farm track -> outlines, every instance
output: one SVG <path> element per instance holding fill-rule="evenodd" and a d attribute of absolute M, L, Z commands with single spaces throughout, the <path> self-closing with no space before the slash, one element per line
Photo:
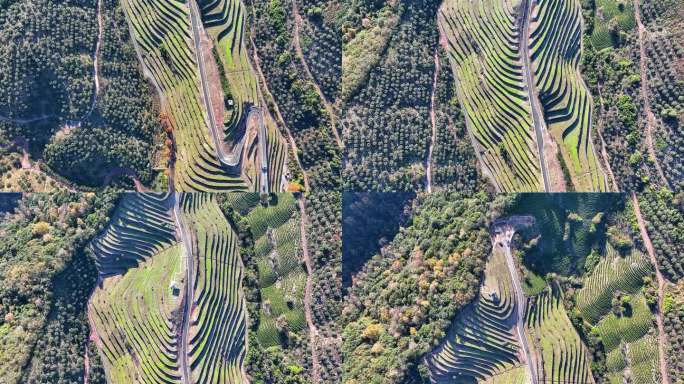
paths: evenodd
<path fill-rule="evenodd" d="M 663 316 L 662 309 L 663 311 L 664 292 L 666 281 L 662 275 L 654 249 L 646 228 L 646 223 L 642 216 L 636 194 L 633 191 L 631 194 L 634 207 L 634 211 L 643 241 L 655 270 L 656 278 L 658 285 L 658 309 L 656 315 L 656 320 L 658 331 L 659 364 L 661 379 L 663 384 L 671 384 L 668 371 L 666 354 L 667 338 L 664 327 Z"/>
<path fill-rule="evenodd" d="M 431 93 L 430 105 L 431 133 L 431 141 L 428 150 L 428 155 L 426 161 L 426 189 L 428 193 L 432 192 L 432 167 L 433 149 L 435 144 L 437 131 L 436 130 L 435 101 L 435 97 L 438 79 L 440 71 L 440 64 L 438 50 L 436 47 L 434 54 L 434 58 L 435 68 Z"/>
<path fill-rule="evenodd" d="M 633 4 L 635 20 L 637 24 L 640 56 L 640 68 L 641 84 L 640 89 L 643 102 L 643 107 L 646 114 L 646 142 L 649 154 L 654 163 L 659 176 L 662 180 L 665 186 L 670 186 L 657 158 L 653 143 L 653 139 L 652 135 L 656 120 L 651 108 L 649 98 L 650 91 L 649 89 L 647 71 L 647 60 L 645 36 L 646 31 L 641 19 L 639 0 L 633 0 Z"/>
<path fill-rule="evenodd" d="M 138 178 L 136 172 L 132 168 L 124 167 L 116 167 L 109 171 L 104 177 L 103 186 L 109 185 L 112 179 L 117 176 L 122 175 L 126 175 L 132 178 L 134 183 L 136 192 L 140 193 L 143 192 L 149 192 L 149 189 L 142 184 Z"/>
<path fill-rule="evenodd" d="M 298 149 L 295 141 L 287 125 L 284 120 L 274 97 L 269 88 L 265 77 L 261 68 L 261 62 L 258 54 L 257 47 L 252 36 L 250 34 L 250 42 L 252 46 L 253 54 L 253 59 L 255 64 L 256 70 L 263 85 L 263 89 L 264 91 L 271 101 L 277 118 L 285 130 L 293 153 L 293 156 L 297 164 L 303 175 L 305 188 L 308 192 L 309 186 L 308 176 L 302 165 L 298 155 Z M 253 19 L 256 20 L 255 14 L 253 12 Z M 254 12 L 254 7 L 252 7 L 252 11 Z"/>
<path fill-rule="evenodd" d="M 0 116 L 0 120 L 1 122 L 5 122 L 17 124 L 27 124 L 38 121 L 46 120 L 50 118 L 55 115 L 41 115 L 43 116 L 39 116 L 30 118 L 9 118 L 4 116 Z"/>
<path fill-rule="evenodd" d="M 337 128 L 336 114 L 332 105 L 320 88 L 313 75 L 306 61 L 302 51 L 299 37 L 302 23 L 302 19 L 298 9 L 297 0 L 291 0 L 292 4 L 295 24 L 295 28 L 293 41 L 296 53 L 305 71 L 307 76 L 310 80 L 323 103 L 326 110 L 330 118 L 331 126 L 332 131 L 339 149 L 344 150 L 344 145 L 339 135 Z"/>
<path fill-rule="evenodd" d="M 532 8 L 532 0 L 524 0 L 521 7 L 524 11 L 521 21 L 521 29 L 520 44 L 521 54 L 523 61 L 523 70 L 525 74 L 526 87 L 528 92 L 528 97 L 531 108 L 533 123 L 535 130 L 537 142 L 538 152 L 544 187 L 544 192 L 550 192 L 550 184 L 544 149 L 544 134 L 546 129 L 541 110 L 540 102 L 535 90 L 536 89 L 531 68 L 529 47 L 530 25 L 530 19 Z"/>
<path fill-rule="evenodd" d="M 312 308 L 312 281 L 313 267 L 308 249 L 308 242 L 306 233 L 306 229 L 308 221 L 306 213 L 305 200 L 303 194 L 298 200 L 300 211 L 300 233 L 303 257 L 307 270 L 307 276 L 305 289 L 304 302 L 305 316 L 309 331 L 309 345 L 311 353 L 312 365 L 312 380 L 314 384 L 321 383 L 320 366 L 318 355 L 317 344 L 318 331 L 313 319 Z"/>

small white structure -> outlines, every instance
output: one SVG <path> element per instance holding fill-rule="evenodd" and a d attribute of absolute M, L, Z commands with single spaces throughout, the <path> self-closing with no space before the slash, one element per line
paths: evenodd
<path fill-rule="evenodd" d="M 180 294 L 180 290 L 175 280 L 172 280 L 169 285 L 169 288 L 174 296 L 178 296 Z"/>

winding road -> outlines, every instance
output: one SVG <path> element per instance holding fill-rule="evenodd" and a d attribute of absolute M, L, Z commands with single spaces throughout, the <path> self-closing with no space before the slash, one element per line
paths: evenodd
<path fill-rule="evenodd" d="M 512 255 L 510 243 L 515 231 L 515 226 L 524 226 L 529 225 L 531 218 L 526 216 L 513 216 L 505 220 L 499 220 L 493 226 L 493 233 L 492 242 L 494 247 L 499 247 L 504 251 L 506 262 L 508 268 L 514 291 L 516 304 L 516 324 L 518 340 L 525 358 L 532 383 L 538 383 L 537 367 L 536 366 L 533 350 L 529 345 L 525 323 L 525 315 L 527 300 L 522 289 L 520 277 Z"/>
<path fill-rule="evenodd" d="M 670 384 L 669 371 L 667 365 L 666 353 L 667 337 L 665 332 L 662 312 L 663 308 L 664 292 L 666 281 L 662 275 L 658 261 L 651 241 L 646 228 L 646 224 L 641 213 L 637 196 L 633 191 L 631 195 L 634 208 L 634 211 L 643 241 L 655 270 L 656 278 L 658 286 L 658 309 L 656 313 L 656 320 L 658 332 L 659 367 L 663 384 Z"/>
<path fill-rule="evenodd" d="M 216 121 L 211 103 L 208 81 L 206 75 L 205 61 L 201 45 L 201 19 L 200 12 L 196 0 L 188 2 L 190 11 L 190 20 L 193 33 L 193 37 L 195 49 L 195 53 L 198 65 L 204 105 L 207 112 L 209 121 L 208 125 L 218 160 L 224 165 L 228 167 L 235 167 L 240 164 L 242 157 L 242 153 L 245 142 L 247 136 L 246 132 L 231 152 L 226 152 L 223 142 L 223 136 L 222 127 L 220 128 L 216 125 Z M 260 188 L 260 193 L 269 193 L 267 136 L 263 118 L 264 111 L 259 107 L 251 105 L 245 123 L 245 124 L 256 116 L 258 123 L 258 137 L 260 156 L 260 171 L 261 175 Z"/>
<path fill-rule="evenodd" d="M 181 213 L 181 209 L 179 203 L 179 194 L 172 191 L 169 195 L 169 203 L 172 207 L 174 220 L 178 229 L 179 236 L 184 249 L 184 258 L 186 262 L 185 269 L 185 273 L 183 309 L 183 313 L 181 330 L 178 336 L 180 340 L 178 354 L 180 361 L 182 380 L 183 384 L 192 384 L 191 371 L 188 362 L 188 342 L 192 308 L 194 300 L 194 281 L 193 250 L 190 232 L 186 226 Z"/>
<path fill-rule="evenodd" d="M 528 97 L 531 108 L 533 123 L 535 130 L 537 142 L 538 152 L 542 174 L 545 193 L 550 191 L 550 182 L 544 150 L 544 133 L 547 129 L 543 117 L 539 100 L 536 94 L 536 89 L 532 73 L 529 49 L 530 16 L 532 11 L 532 0 L 524 0 L 521 4 L 521 9 L 525 9 L 522 13 L 520 31 L 520 44 L 521 56 L 523 60 L 523 68 L 525 76 L 526 87 L 528 91 Z"/>
<path fill-rule="evenodd" d="M 230 167 L 234 167 L 240 163 L 242 148 L 244 144 L 244 138 L 238 144 L 235 151 L 227 154 L 224 150 L 221 137 L 222 133 L 217 126 L 213 109 L 211 103 L 209 87 L 207 81 L 205 63 L 201 43 L 201 33 L 200 29 L 201 19 L 198 6 L 196 1 L 188 1 L 188 5 L 190 10 L 190 19 L 193 32 L 193 38 L 196 58 L 198 65 L 204 105 L 208 115 L 208 124 L 218 159 L 223 164 Z"/>

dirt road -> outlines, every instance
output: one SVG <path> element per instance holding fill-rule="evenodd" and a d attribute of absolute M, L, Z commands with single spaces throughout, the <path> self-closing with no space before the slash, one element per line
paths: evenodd
<path fill-rule="evenodd" d="M 656 320 L 658 331 L 659 369 L 660 368 L 661 379 L 663 384 L 671 384 L 668 371 L 666 354 L 667 336 L 664 329 L 663 314 L 662 312 L 663 308 L 664 292 L 666 284 L 666 280 L 662 275 L 654 249 L 646 228 L 646 224 L 641 213 L 639 203 L 636 195 L 633 191 L 631 195 L 634 208 L 634 211 L 643 241 L 655 270 L 656 278 L 658 286 L 658 309 L 656 315 Z"/>
<path fill-rule="evenodd" d="M 637 24 L 640 55 L 640 89 L 644 111 L 647 117 L 646 122 L 646 142 L 650 158 L 652 158 L 658 174 L 665 185 L 669 186 L 668 181 L 657 159 L 653 143 L 652 133 L 656 124 L 656 118 L 651 109 L 649 95 L 650 93 L 647 72 L 647 58 L 645 36 L 646 31 L 641 19 L 639 0 L 633 0 L 634 12 L 635 20 Z"/>
<path fill-rule="evenodd" d="M 597 133 L 601 142 L 601 153 L 604 161 L 604 165 L 610 178 L 613 188 L 612 190 L 617 192 L 620 188 L 616 181 L 615 177 L 610 166 L 609 157 L 607 150 L 607 146 L 604 139 L 602 132 L 603 128 L 603 122 L 602 118 L 605 113 L 603 106 L 602 97 L 602 91 L 600 86 L 598 86 L 598 91 L 600 103 L 600 114 L 599 118 L 597 122 Z"/>
<path fill-rule="evenodd" d="M 317 343 L 318 331 L 313 319 L 312 308 L 312 279 L 313 267 L 308 249 L 308 242 L 306 233 L 307 221 L 308 223 L 306 212 L 305 199 L 302 195 L 298 200 L 300 211 L 300 233 L 303 257 L 306 266 L 307 272 L 304 300 L 305 316 L 309 331 L 309 341 L 312 363 L 312 379 L 313 383 L 321 383 L 320 366 L 317 348 Z"/>
<path fill-rule="evenodd" d="M 440 65 L 438 49 L 435 49 L 434 56 L 435 69 L 433 79 L 430 103 L 430 115 L 432 131 L 431 132 L 431 141 L 428 150 L 428 155 L 426 161 L 426 189 L 428 193 L 432 192 L 432 164 L 433 150 L 436 139 L 436 127 L 435 104 L 435 97 L 438 79 L 440 71 Z"/>

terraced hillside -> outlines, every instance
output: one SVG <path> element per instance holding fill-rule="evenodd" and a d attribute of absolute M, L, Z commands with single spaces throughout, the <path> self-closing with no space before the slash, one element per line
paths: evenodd
<path fill-rule="evenodd" d="M 302 268 L 299 238 L 299 220 L 296 214 L 296 202 L 291 194 L 278 195 L 278 203 L 274 206 L 258 206 L 245 217 L 251 226 L 255 244 L 255 257 L 258 269 L 259 283 L 262 301 L 259 316 L 259 327 L 257 331 L 258 342 L 265 348 L 281 345 L 283 337 L 288 338 L 287 333 L 305 334 L 307 329 L 304 311 L 304 288 L 306 281 L 306 271 Z"/>
<path fill-rule="evenodd" d="M 242 365 L 246 351 L 246 312 L 242 283 L 243 270 L 236 237 L 212 194 L 196 194 L 174 195 L 127 194 L 122 197 L 109 225 L 90 245 L 100 274 L 100 281 L 90 301 L 89 315 L 93 332 L 91 338 L 97 343 L 109 382 L 122 383 L 138 382 L 239 383 L 244 379 Z"/>
<path fill-rule="evenodd" d="M 109 381 L 115 383 L 152 382 L 167 383 L 180 382 L 181 376 L 178 348 L 179 338 L 177 319 L 181 298 L 174 294 L 171 285 L 180 280 L 182 272 L 181 255 L 183 251 L 180 245 L 176 244 L 156 254 L 151 258 L 141 263 L 139 267 L 130 269 L 126 274 L 108 278 L 103 281 L 93 294 L 90 301 L 91 325 L 95 329 L 101 354 Z"/>
<path fill-rule="evenodd" d="M 262 176 L 256 146 L 257 126 L 247 133 L 249 125 L 245 114 L 250 101 L 256 98 L 255 82 L 243 70 L 227 76 L 229 85 L 225 88 L 235 97 L 235 113 L 226 119 L 228 127 L 217 133 L 213 103 L 206 79 L 205 66 L 210 59 L 204 52 L 202 36 L 196 15 L 191 10 L 196 4 L 176 0 L 161 1 L 124 0 L 124 7 L 138 53 L 146 72 L 160 95 L 163 113 L 166 117 L 173 133 L 176 155 L 174 183 L 177 190 L 186 191 L 257 190 L 259 186 L 258 178 Z M 232 2 L 231 13 L 221 13 L 216 17 L 213 3 L 204 3 L 203 14 L 208 28 L 218 28 L 219 47 L 225 48 L 227 70 L 245 69 L 246 59 L 244 55 L 233 58 L 234 51 L 245 52 L 240 38 L 244 25 L 244 12 L 240 2 Z M 268 146 L 278 164 L 267 165 L 269 180 L 276 180 L 281 173 L 283 156 L 275 137 L 272 132 L 269 138 L 275 141 Z M 227 160 L 222 154 L 224 145 L 235 151 Z M 235 140 L 228 144 L 223 142 L 224 136 Z"/>
<path fill-rule="evenodd" d="M 535 191 L 545 189 L 540 167 L 540 154 L 537 149 L 529 99 L 524 84 L 524 76 L 519 45 L 520 34 L 516 26 L 516 16 L 513 11 L 511 2 L 498 0 L 483 0 L 474 5 L 468 0 L 445 1 L 438 14 L 438 23 L 441 35 L 446 39 L 445 45 L 457 86 L 459 100 L 462 106 L 469 132 L 485 176 L 501 191 Z"/>
<path fill-rule="evenodd" d="M 247 321 L 244 295 L 242 291 L 243 266 L 238 251 L 237 237 L 219 208 L 214 196 L 209 194 L 183 194 L 180 201 L 182 216 L 180 220 L 180 233 L 186 243 L 190 237 L 196 263 L 189 262 L 186 283 L 192 286 L 192 293 L 185 299 L 192 298 L 186 308 L 188 317 L 184 323 L 183 335 L 187 338 L 186 345 L 179 349 L 187 352 L 187 373 L 192 383 L 243 383 L 245 379 L 242 368 L 247 346 Z"/>
<path fill-rule="evenodd" d="M 653 325 L 653 317 L 644 294 L 644 279 L 652 274 L 653 268 L 646 256 L 634 249 L 625 256 L 620 255 L 608 244 L 606 254 L 595 267 L 590 275 L 584 278 L 582 288 L 577 291 L 575 301 L 582 318 L 591 325 L 591 332 L 601 340 L 606 356 L 606 377 L 609 382 L 621 382 L 625 376 L 635 383 L 655 383 L 660 382 L 658 370 L 658 354 L 656 330 Z"/>
<path fill-rule="evenodd" d="M 500 191 L 562 191 L 569 189 L 580 191 L 602 191 L 608 189 L 607 182 L 594 152 L 590 130 L 592 101 L 578 71 L 582 31 L 581 8 L 578 1 L 559 1 L 533 0 L 525 1 L 491 0 L 475 1 L 451 0 L 444 3 L 440 9 L 438 19 L 442 45 L 448 53 L 466 123 L 484 175 Z"/>
<path fill-rule="evenodd" d="M 515 296 L 503 253 L 499 251 L 493 253 L 486 266 L 484 279 L 478 297 L 459 314 L 452 325 L 445 340 L 425 358 L 432 383 L 452 383 L 457 378 L 462 382 L 493 382 L 522 383 L 530 382 L 526 364 L 520 362 L 518 354 L 519 347 L 515 327 Z"/>
<path fill-rule="evenodd" d="M 562 294 L 557 284 L 553 283 L 541 293 L 530 299 L 527 311 L 527 324 L 532 342 L 539 356 L 538 363 L 539 380 L 543 382 L 560 383 L 594 383 L 590 366 L 592 361 L 590 353 L 583 343 L 568 316 L 562 302 Z"/>

